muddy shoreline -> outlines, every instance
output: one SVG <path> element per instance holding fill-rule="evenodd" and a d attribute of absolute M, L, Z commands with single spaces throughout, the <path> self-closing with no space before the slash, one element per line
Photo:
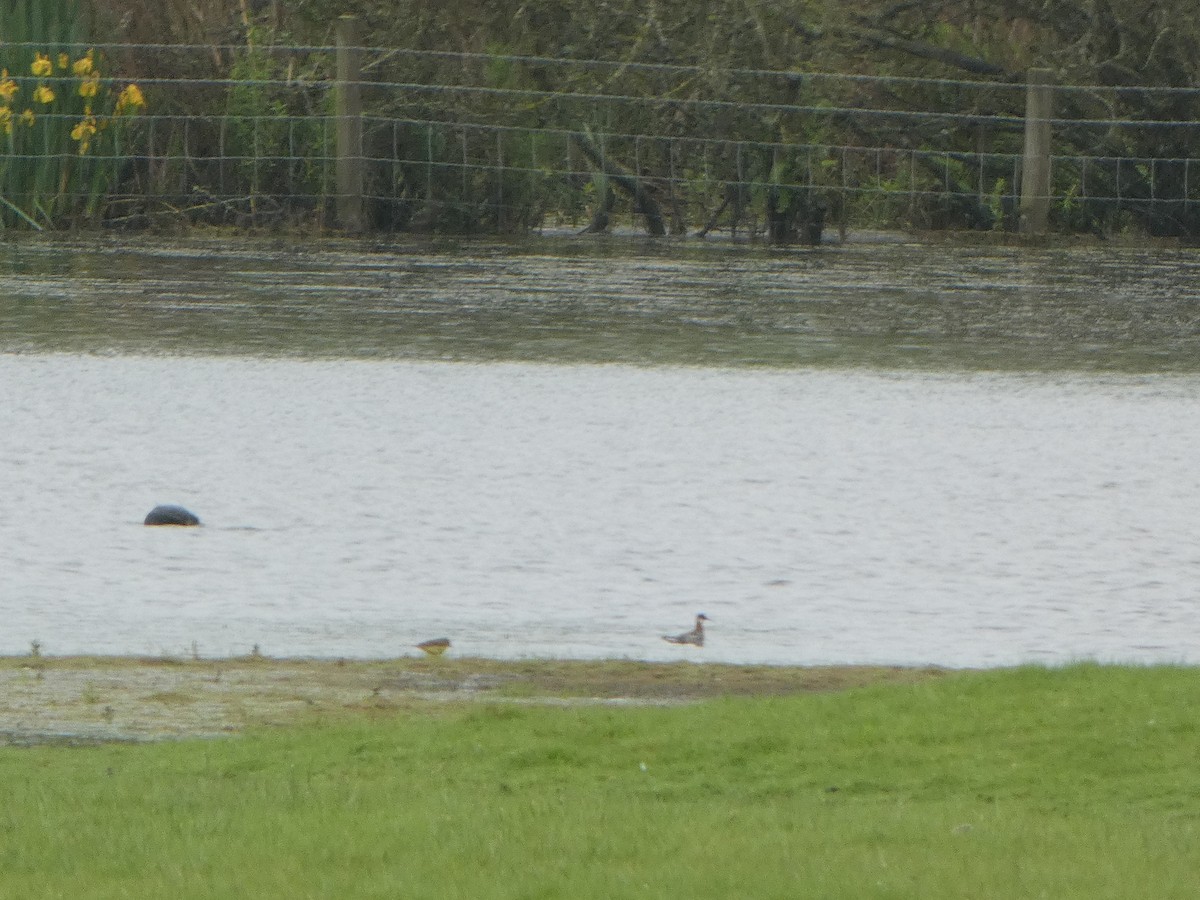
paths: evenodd
<path fill-rule="evenodd" d="M 256 656 L 225 659 L 29 656 L 0 658 L 0 745 L 75 744 L 230 736 L 246 729 L 386 716 L 433 704 L 484 702 L 569 704 L 666 705 L 722 696 L 766 696 L 815 691 L 836 691 L 875 683 L 914 682 L 942 676 L 943 670 L 873 666 L 807 667 L 742 666 L 695 663 L 649 663 L 636 661 L 496 660 L 462 658 L 367 660 L 276 659 Z"/>

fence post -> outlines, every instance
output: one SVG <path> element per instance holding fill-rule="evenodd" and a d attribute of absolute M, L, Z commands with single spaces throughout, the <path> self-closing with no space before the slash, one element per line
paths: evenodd
<path fill-rule="evenodd" d="M 337 45 L 335 101 L 337 220 L 343 231 L 357 233 L 364 231 L 364 171 L 361 78 L 361 31 L 358 17 L 350 15 L 341 15 L 337 23 Z"/>
<path fill-rule="evenodd" d="M 1043 234 L 1047 231 L 1050 200 L 1051 152 L 1051 119 L 1053 115 L 1053 93 L 1054 75 L 1051 69 L 1033 68 L 1028 71 L 1025 123 L 1025 138 L 1021 177 L 1020 232 L 1027 234 Z"/>

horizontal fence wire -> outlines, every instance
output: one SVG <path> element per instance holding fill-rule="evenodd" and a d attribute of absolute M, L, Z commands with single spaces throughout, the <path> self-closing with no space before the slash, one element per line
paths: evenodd
<path fill-rule="evenodd" d="M 337 173 L 347 154 L 357 161 L 369 227 L 383 229 L 509 230 L 547 225 L 643 224 L 656 208 L 676 233 L 725 228 L 763 234 L 780 219 L 793 228 L 807 219 L 875 227 L 1002 227 L 1014 225 L 1021 197 L 1026 85 L 1022 82 L 697 67 L 670 64 L 357 47 L 361 75 L 340 83 L 335 77 L 338 48 L 326 46 L 66 45 L 4 44 L 0 56 L 10 87 L 0 97 L 0 223 L 52 221 L 48 191 L 60 188 L 59 209 L 78 209 L 95 203 L 102 187 L 105 221 L 135 223 L 173 217 L 262 225 L 305 220 L 332 226 L 337 201 L 347 195 Z M 1200 230 L 1200 199 L 1195 172 L 1200 87 L 1052 85 L 1051 216 L 1063 228 L 1086 229 L 1161 218 Z M 45 51 L 77 58 L 90 49 L 102 74 L 94 102 L 81 105 L 82 78 L 66 67 L 34 76 L 28 62 Z M 339 148 L 339 92 L 361 93 L 358 146 Z M 132 83 L 144 93 L 146 106 L 123 118 L 114 110 L 115 98 Z M 53 91 L 53 102 L 34 100 L 40 87 Z"/>
<path fill-rule="evenodd" d="M 80 52 L 92 49 L 109 52 L 142 53 L 186 53 L 204 56 L 219 53 L 234 55 L 253 52 L 271 55 L 293 56 L 308 54 L 335 56 L 339 49 L 350 49 L 375 58 L 365 68 L 396 58 L 490 63 L 495 61 L 563 67 L 582 70 L 591 69 L 663 72 L 689 75 L 712 74 L 712 69 L 694 65 L 484 53 L 461 51 L 444 51 L 356 46 L 347 48 L 334 45 L 259 45 L 249 47 L 243 44 L 149 44 L 68 42 L 55 44 L 53 49 Z M 721 70 L 726 75 L 765 78 L 824 80 L 846 83 L 886 84 L 1001 89 L 1024 92 L 1024 81 L 938 78 L 934 77 L 730 68 Z M 1054 86 L 1058 93 L 1078 92 L 1113 95 L 1200 96 L 1200 86 L 1102 85 L 1063 85 Z M 5 42 L 3 47 L 34 52 L 47 50 L 44 44 L 33 42 Z"/>

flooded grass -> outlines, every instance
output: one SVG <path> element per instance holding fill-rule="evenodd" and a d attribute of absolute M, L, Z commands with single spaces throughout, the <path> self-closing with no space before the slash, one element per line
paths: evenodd
<path fill-rule="evenodd" d="M 142 657 L 48 657 L 38 656 L 0 658 L 0 742 L 115 740 L 145 740 L 237 732 L 252 727 L 371 717 L 419 704 L 462 701 L 669 704 L 722 696 L 762 696 L 846 689 L 885 682 L 913 682 L 941 676 L 940 670 L 879 667 L 785 667 L 620 661 L 533 660 L 511 661 L 457 658 L 403 658 L 379 661 L 276 659 L 256 656 L 216 660 Z"/>

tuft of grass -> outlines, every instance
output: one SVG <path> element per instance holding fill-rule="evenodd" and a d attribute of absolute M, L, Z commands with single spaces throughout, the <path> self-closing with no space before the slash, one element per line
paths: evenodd
<path fill-rule="evenodd" d="M 98 686 L 91 682 L 87 682 L 84 686 L 80 696 L 82 702 L 89 705 L 95 705 L 100 703 L 104 698 Z"/>
<path fill-rule="evenodd" d="M 192 704 L 197 702 L 198 698 L 191 694 L 180 691 L 160 691 L 148 695 L 143 699 L 147 702 L 170 706 L 183 706 Z"/>
<path fill-rule="evenodd" d="M 254 730 L 240 739 L 83 747 L 0 748 L 0 776 L 9 789 L 0 819 L 5 836 L 0 894 L 7 896 L 160 896 L 709 898 L 780 897 L 1191 898 L 1200 858 L 1195 694 L 1200 672 L 1187 669 L 1084 666 L 959 674 L 824 693 L 722 698 L 673 707 L 544 706 L 466 702 L 403 706 L 325 725 Z"/>

